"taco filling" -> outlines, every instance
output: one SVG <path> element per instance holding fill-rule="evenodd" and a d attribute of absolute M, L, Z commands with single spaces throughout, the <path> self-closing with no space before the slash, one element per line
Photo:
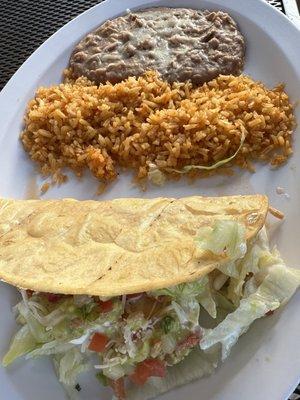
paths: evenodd
<path fill-rule="evenodd" d="M 204 375 L 212 373 L 219 361 L 225 359 L 241 334 L 245 332 L 254 320 L 271 314 L 290 298 L 300 283 L 299 271 L 287 268 L 276 249 L 270 250 L 264 226 L 255 237 L 247 242 L 245 228 L 241 223 L 231 220 L 218 220 L 212 226 L 200 229 L 195 240 L 200 249 L 216 256 L 227 256 L 227 261 L 207 274 L 193 281 L 155 290 L 116 296 L 69 295 L 21 290 L 22 299 L 15 307 L 18 323 L 22 326 L 12 341 L 10 348 L 3 361 L 5 367 L 19 357 L 33 358 L 46 355 L 51 356 L 60 382 L 65 386 L 70 398 L 76 398 L 81 388 L 79 375 L 89 369 L 102 384 L 113 388 L 115 399 L 146 399 Z"/>

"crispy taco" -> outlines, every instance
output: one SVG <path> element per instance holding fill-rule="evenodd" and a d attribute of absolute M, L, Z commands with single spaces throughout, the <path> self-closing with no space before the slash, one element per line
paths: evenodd
<path fill-rule="evenodd" d="M 100 202 L 95 201 L 57 200 L 0 200 L 0 279 L 20 289 L 22 299 L 15 307 L 18 322 L 21 326 L 3 360 L 5 367 L 21 356 L 31 358 L 46 355 L 52 356 L 58 376 L 71 398 L 79 391 L 78 374 L 91 368 L 102 384 L 111 386 L 117 399 L 146 399 L 212 372 L 220 360 L 225 360 L 233 346 L 254 320 L 272 313 L 292 296 L 300 281 L 299 271 L 287 268 L 276 249 L 270 250 L 264 225 L 269 208 L 268 200 L 264 195 L 209 198 L 204 197 L 141 199 L 122 199 Z"/>

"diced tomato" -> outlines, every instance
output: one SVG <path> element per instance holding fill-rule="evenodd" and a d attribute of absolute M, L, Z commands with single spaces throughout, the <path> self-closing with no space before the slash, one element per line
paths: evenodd
<path fill-rule="evenodd" d="M 99 352 L 97 353 L 103 352 L 109 340 L 107 336 L 103 334 L 99 333 L 95 333 L 92 338 L 88 348 L 92 351 Z"/>
<path fill-rule="evenodd" d="M 44 294 L 49 302 L 54 303 L 55 303 L 61 300 L 63 296 L 64 295 L 58 294 L 48 293 L 44 293 Z"/>
<path fill-rule="evenodd" d="M 112 388 L 117 399 L 120 400 L 126 400 L 126 397 L 124 383 L 124 378 L 120 378 L 117 380 L 112 380 L 110 381 L 110 385 Z"/>
<path fill-rule="evenodd" d="M 156 359 L 148 359 L 138 364 L 133 374 L 129 376 L 130 380 L 136 384 L 137 385 L 144 385 L 150 376 L 164 377 L 166 372 L 166 367 L 164 363 L 160 360 Z"/>
<path fill-rule="evenodd" d="M 194 347 L 199 344 L 201 337 L 200 333 L 193 333 L 188 336 L 180 342 L 178 344 L 176 348 L 177 351 L 183 351 Z"/>
<path fill-rule="evenodd" d="M 113 301 L 111 300 L 107 300 L 109 301 L 100 301 L 99 304 L 100 310 L 101 312 L 106 313 L 112 310 L 113 308 Z"/>

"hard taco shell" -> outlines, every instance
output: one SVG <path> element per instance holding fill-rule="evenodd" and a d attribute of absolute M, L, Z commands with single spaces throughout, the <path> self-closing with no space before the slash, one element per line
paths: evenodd
<path fill-rule="evenodd" d="M 217 219 L 230 219 L 245 225 L 247 240 L 255 236 L 264 224 L 268 209 L 268 199 L 263 195 L 208 198 L 196 196 L 179 199 L 167 198 L 145 199 L 126 198 L 109 201 L 77 201 L 72 199 L 56 200 L 0 200 L 0 279 L 18 287 L 44 292 L 109 296 L 146 291 L 170 286 L 197 279 L 207 274 L 227 259 L 199 250 L 196 239 L 198 230 L 205 226 L 213 226 Z"/>

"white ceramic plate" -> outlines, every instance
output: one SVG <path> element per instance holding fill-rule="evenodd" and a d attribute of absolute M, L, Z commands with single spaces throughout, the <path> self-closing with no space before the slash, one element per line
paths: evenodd
<path fill-rule="evenodd" d="M 71 50 L 81 37 L 105 21 L 124 12 L 126 8 L 144 8 L 150 6 L 176 6 L 198 8 L 221 9 L 229 12 L 237 21 L 247 40 L 247 53 L 246 72 L 270 86 L 283 81 L 290 96 L 294 102 L 300 97 L 300 32 L 281 14 L 261 0 L 156 0 L 152 1 L 138 0 L 108 0 L 86 12 L 65 26 L 42 45 L 23 65 L 5 87 L 0 96 L 0 193 L 1 197 L 25 198 L 36 172 L 19 143 L 18 138 L 22 125 L 22 120 L 26 104 L 38 86 L 60 82 L 62 70 L 66 67 Z M 220 400 L 285 400 L 292 391 L 300 379 L 300 318 L 299 307 L 300 294 L 298 292 L 283 311 L 257 322 L 240 340 L 227 361 L 214 375 L 173 391 L 161 398 L 167 400 L 178 400 L 182 398 Z M 272 232 L 284 257 L 290 266 L 300 267 L 300 252 L 299 248 L 300 226 L 299 210 L 300 200 L 300 142 L 295 133 L 295 154 L 288 164 L 276 171 L 271 171 L 268 166 L 259 166 L 255 175 L 240 171 L 233 177 L 216 177 L 189 185 L 184 181 L 170 184 L 161 189 L 155 188 L 143 194 L 131 185 L 129 176 L 123 175 L 101 198 L 109 198 L 139 196 L 144 197 L 166 196 L 245 194 L 257 192 L 267 194 L 274 206 L 281 209 L 287 216 L 283 224 L 273 225 Z M 64 393 L 58 383 L 48 360 L 37 360 L 26 362 L 18 362 L 7 371 L 0 367 L 0 398 L 12 400 L 64 400 Z M 16 291 L 4 284 L 0 285 L 0 357 L 6 350 L 11 336 L 16 328 L 11 310 L 16 301 Z M 80 182 L 73 177 L 67 185 L 49 191 L 45 198 L 75 197 L 79 199 L 96 198 L 96 181 L 90 176 Z M 86 400 L 109 399 L 111 395 L 100 389 L 94 378 L 83 378 L 81 398 Z M 279 185 L 290 194 L 290 199 L 280 196 L 275 191 Z"/>

